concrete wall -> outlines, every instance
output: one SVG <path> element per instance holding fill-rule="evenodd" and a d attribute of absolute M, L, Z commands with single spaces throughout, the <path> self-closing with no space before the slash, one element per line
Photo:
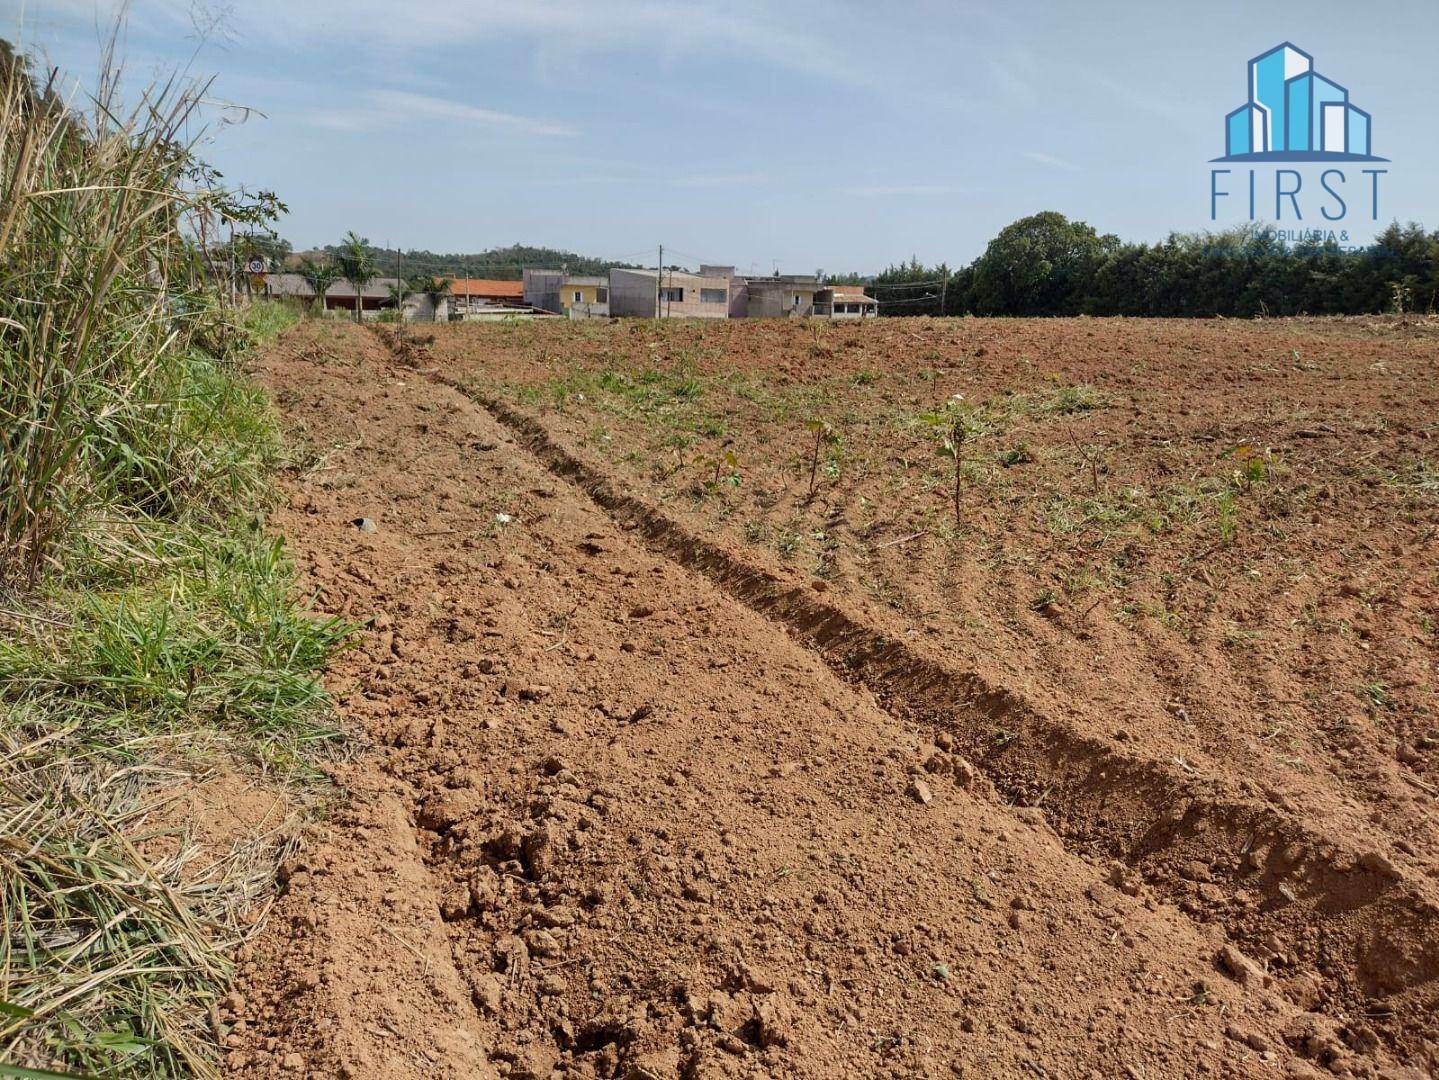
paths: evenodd
<path fill-rule="evenodd" d="M 616 316 L 655 318 L 656 281 L 653 272 L 647 274 L 631 270 L 613 269 L 610 273 L 610 313 Z"/>
<path fill-rule="evenodd" d="M 731 279 L 729 313 L 729 318 L 745 318 L 748 313 L 748 301 L 749 297 L 747 284 L 744 279 L 736 277 Z"/>
<path fill-rule="evenodd" d="M 449 321 L 450 297 L 441 295 L 437 306 L 432 304 L 430 298 L 422 293 L 411 293 L 406 296 L 403 308 L 405 322 L 425 323 Z"/>
<path fill-rule="evenodd" d="M 813 314 L 816 286 L 781 282 L 759 281 L 751 279 L 747 282 L 748 301 L 746 311 L 747 317 L 777 317 L 808 316 Z M 796 306 L 793 299 L 799 297 L 800 303 Z"/>
<path fill-rule="evenodd" d="M 525 304 L 556 313 L 564 313 L 561 301 L 561 287 L 565 276 L 559 271 L 523 269 L 523 296 Z"/>

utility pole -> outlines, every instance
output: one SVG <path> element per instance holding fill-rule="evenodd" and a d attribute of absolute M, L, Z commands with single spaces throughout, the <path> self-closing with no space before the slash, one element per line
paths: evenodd
<path fill-rule="evenodd" d="M 659 247 L 657 267 L 655 298 L 655 317 L 660 318 L 662 313 L 661 304 L 662 291 L 661 291 L 663 271 L 663 247 L 661 243 Z"/>
<path fill-rule="evenodd" d="M 945 313 L 945 301 L 947 293 L 947 288 L 949 273 L 946 263 L 943 270 L 942 287 L 940 301 L 939 314 L 942 318 Z"/>

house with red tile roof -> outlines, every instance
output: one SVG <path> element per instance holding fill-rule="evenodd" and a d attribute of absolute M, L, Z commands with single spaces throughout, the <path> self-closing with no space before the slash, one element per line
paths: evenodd
<path fill-rule="evenodd" d="M 477 279 L 471 277 L 450 279 L 449 306 L 451 312 L 464 313 L 487 307 L 521 307 L 525 305 L 523 283 L 517 280 Z"/>

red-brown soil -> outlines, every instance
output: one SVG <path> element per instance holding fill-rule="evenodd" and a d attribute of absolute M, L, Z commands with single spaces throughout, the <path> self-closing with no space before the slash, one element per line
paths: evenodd
<path fill-rule="evenodd" d="M 599 324 L 446 328 L 393 352 L 359 327 L 310 323 L 285 338 L 263 371 L 294 437 L 314 453 L 278 523 L 326 609 L 373 622 L 334 673 L 345 719 L 374 746 L 336 774 L 349 799 L 302 850 L 224 1016 L 235 1074 L 510 1077 L 1427 1075 L 1437 1067 L 1433 708 L 1435 332 L 1422 324 L 892 321 L 860 326 Z M 955 527 L 933 438 L 908 420 L 959 392 L 985 408 Z M 812 419 L 826 419 L 843 440 L 808 496 Z"/>

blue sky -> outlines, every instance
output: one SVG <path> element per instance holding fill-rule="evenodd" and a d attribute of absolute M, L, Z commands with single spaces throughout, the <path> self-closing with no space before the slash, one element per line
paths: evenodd
<path fill-rule="evenodd" d="M 277 190 L 293 211 L 279 230 L 299 247 L 332 241 L 350 227 L 379 243 L 462 252 L 522 241 L 641 261 L 661 242 L 682 261 L 735 263 L 744 270 L 873 271 L 914 254 L 926 262 L 968 263 L 1003 224 L 1040 209 L 1055 209 L 1132 240 L 1209 227 L 1209 159 L 1223 153 L 1223 115 L 1244 102 L 1246 59 L 1288 38 L 1374 116 L 1374 153 L 1393 159 L 1382 185 L 1380 215 L 1439 227 L 1439 140 L 1435 140 L 1439 23 L 1432 0 L 1166 3 L 1153 0 L 1008 0 L 1004 3 L 711 0 L 458 0 L 420 5 L 399 0 L 252 0 L 199 11 L 223 15 L 219 30 L 199 41 L 184 1 L 134 0 L 125 46 L 135 81 L 178 66 L 216 77 L 211 96 L 265 113 L 217 131 L 207 154 L 230 179 Z M 92 72 L 111 0 L 0 0 L 0 31 L 79 76 Z M 1248 207 L 1237 197 L 1215 225 L 1235 223 Z M 1348 222 L 1359 243 L 1376 231 L 1366 217 Z"/>

